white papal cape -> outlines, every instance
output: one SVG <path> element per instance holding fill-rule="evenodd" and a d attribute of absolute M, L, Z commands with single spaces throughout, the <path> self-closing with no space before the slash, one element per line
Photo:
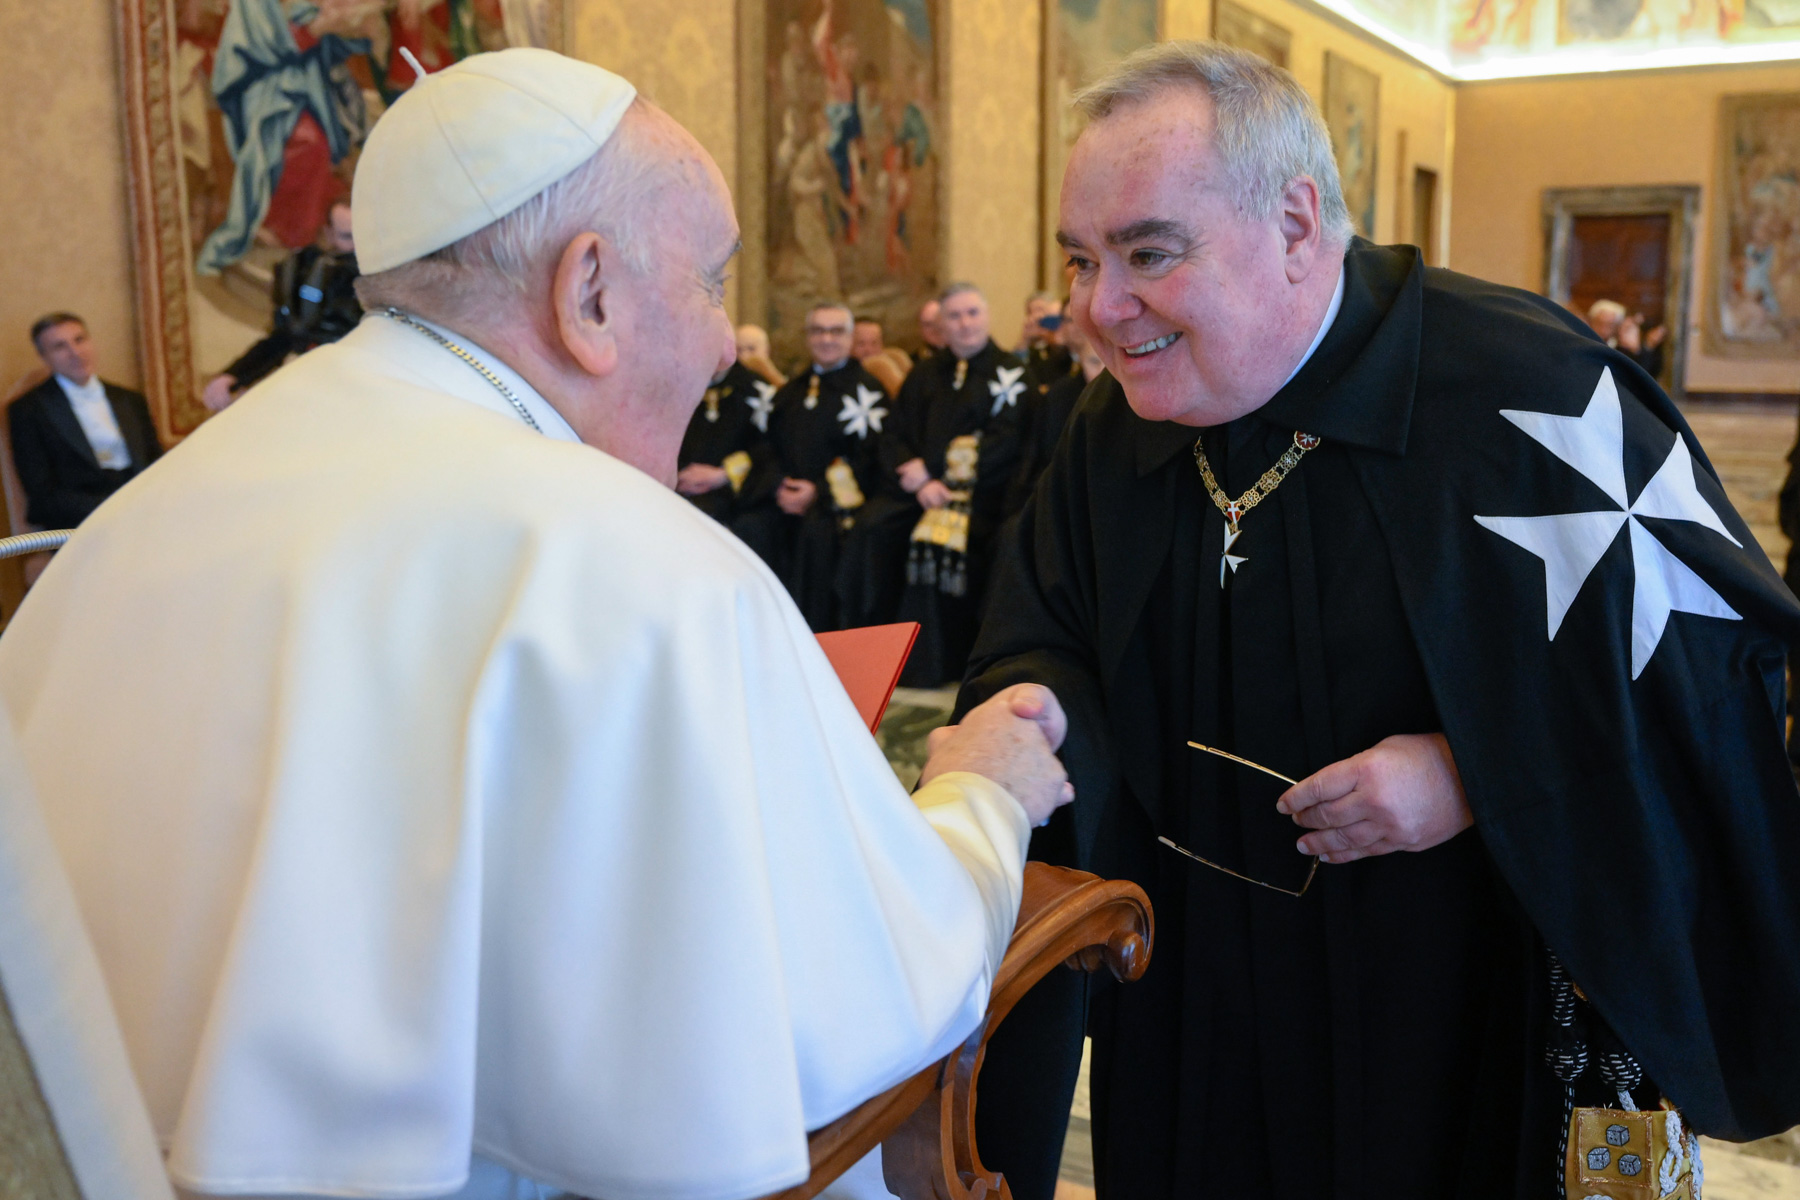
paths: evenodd
<path fill-rule="evenodd" d="M 663 485 L 579 441 L 522 379 L 486 358 L 540 418 L 535 433 L 473 369 L 413 330 L 373 316 L 351 335 L 284 368 L 106 503 L 57 556 L 0 642 L 0 688 L 80 905 L 174 1181 L 197 1192 L 414 1197 L 457 1191 L 476 1161 L 603 1200 L 728 1200 L 767 1193 L 806 1177 L 806 1134 L 955 1046 L 977 1023 L 1017 908 L 1027 821 L 1015 800 L 970 774 L 907 797 L 779 583 L 751 552 Z"/>

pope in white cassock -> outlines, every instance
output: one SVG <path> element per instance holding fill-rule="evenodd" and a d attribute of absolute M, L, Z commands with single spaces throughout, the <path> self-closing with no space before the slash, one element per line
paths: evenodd
<path fill-rule="evenodd" d="M 1027 832 L 1071 793 L 1050 750 L 1062 736 L 1062 713 L 1042 688 L 1007 693 L 940 740 L 917 795 L 901 789 L 784 590 L 751 552 L 669 489 L 694 400 L 734 354 L 721 294 L 737 234 L 722 176 L 696 142 L 615 75 L 543 50 L 482 54 L 420 82 L 381 119 L 360 159 L 353 201 L 368 316 L 351 335 L 282 369 L 102 507 L 52 564 L 0 643 L 0 688 L 102 965 L 134 1069 L 177 1186 L 199 1194 L 403 1197 L 577 1194 L 615 1200 L 736 1200 L 798 1183 L 808 1172 L 805 1135 L 950 1050 L 977 1024 L 1018 908 Z"/>

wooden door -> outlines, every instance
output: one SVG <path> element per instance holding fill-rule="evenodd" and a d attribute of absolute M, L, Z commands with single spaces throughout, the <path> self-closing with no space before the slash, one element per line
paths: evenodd
<path fill-rule="evenodd" d="M 1668 278 L 1668 252 L 1671 218 L 1665 214 L 1575 216 L 1572 221 L 1568 260 L 1569 306 L 1583 316 L 1595 301 L 1608 298 L 1624 305 L 1629 313 L 1642 313 L 1646 330 L 1664 324 Z"/>
<path fill-rule="evenodd" d="M 1414 172 L 1412 217 L 1413 221 L 1413 243 L 1421 248 L 1428 266 L 1437 266 L 1436 225 L 1437 195 L 1437 172 L 1419 166 Z"/>

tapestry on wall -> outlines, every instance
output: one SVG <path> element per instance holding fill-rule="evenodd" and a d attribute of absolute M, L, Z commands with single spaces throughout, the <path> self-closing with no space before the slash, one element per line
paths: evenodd
<path fill-rule="evenodd" d="M 1099 79 L 1111 67 L 1134 50 L 1158 40 L 1162 25 L 1161 0 L 1045 0 L 1045 64 L 1042 121 L 1042 228 L 1044 236 L 1040 284 L 1051 291 L 1063 288 L 1062 255 L 1054 240 L 1058 222 L 1061 183 L 1068 156 L 1082 125 L 1070 102 L 1078 91 Z"/>
<path fill-rule="evenodd" d="M 1213 37 L 1219 43 L 1255 53 L 1277 67 L 1288 68 L 1291 43 L 1291 31 L 1230 0 L 1216 0 L 1213 16 Z"/>
<path fill-rule="evenodd" d="M 1716 354 L 1741 358 L 1800 358 L 1800 93 L 1722 96 L 1709 303 L 1706 326 L 1708 350 Z"/>
<path fill-rule="evenodd" d="M 199 388 L 270 332 L 283 265 L 313 261 L 301 253 L 323 242 L 334 207 L 347 200 L 359 151 L 373 123 L 415 78 L 400 52 L 409 51 L 430 72 L 477 52 L 519 45 L 561 47 L 561 0 L 370 0 L 366 3 L 285 3 L 281 0 L 185 0 L 168 7 L 154 0 L 124 0 L 124 67 L 131 145 L 134 222 L 147 382 L 166 434 L 180 437 L 204 420 Z"/>
<path fill-rule="evenodd" d="M 909 342 L 916 333 L 918 307 L 938 289 L 940 167 L 937 117 L 936 0 L 767 0 L 766 180 L 767 316 L 773 352 L 779 363 L 804 360 L 804 312 L 815 302 L 830 300 L 882 321 L 892 342 Z"/>
<path fill-rule="evenodd" d="M 1346 203 L 1359 236 L 1374 238 L 1376 199 L 1376 165 L 1379 134 L 1379 75 L 1327 50 L 1325 57 L 1323 110 L 1338 164 Z"/>

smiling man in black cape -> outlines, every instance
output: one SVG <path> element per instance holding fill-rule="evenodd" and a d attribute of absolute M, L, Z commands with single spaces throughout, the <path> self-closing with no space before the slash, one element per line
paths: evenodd
<path fill-rule="evenodd" d="M 962 706 L 1022 679 L 1051 685 L 1066 706 L 1076 803 L 1036 840 L 1037 854 L 1142 883 L 1157 906 L 1158 944 L 1144 980 L 1084 995 L 1077 980 L 1035 994 L 995 1040 L 982 1078 L 981 1148 L 1022 1200 L 1048 1197 L 1084 1024 L 1091 1036 L 1096 1182 L 1105 1197 L 1347 1198 L 1559 1196 L 1569 1106 L 1678 1105 L 1691 1130 L 1742 1140 L 1800 1123 L 1800 802 L 1782 744 L 1784 655 L 1800 637 L 1800 611 L 1737 516 L 1681 416 L 1649 377 L 1558 308 L 1534 296 L 1422 266 L 1415 249 L 1353 242 L 1323 122 L 1291 77 L 1238 50 L 1180 42 L 1142 50 L 1079 101 L 1091 120 L 1069 160 L 1059 234 L 1074 269 L 1071 314 L 1106 362 L 1006 545 Z M 1193 741 L 1301 781 L 1290 789 Z"/>

